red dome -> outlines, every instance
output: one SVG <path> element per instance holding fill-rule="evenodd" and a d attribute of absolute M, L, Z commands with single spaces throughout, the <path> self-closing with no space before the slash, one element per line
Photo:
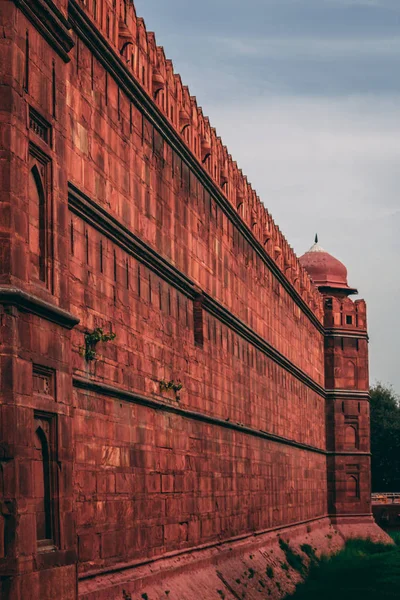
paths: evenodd
<path fill-rule="evenodd" d="M 317 238 L 315 244 L 299 259 L 301 264 L 307 271 L 314 283 L 319 287 L 339 288 L 351 293 L 356 293 L 356 291 L 348 286 L 347 279 L 347 268 L 337 259 L 324 250 L 318 243 Z"/>

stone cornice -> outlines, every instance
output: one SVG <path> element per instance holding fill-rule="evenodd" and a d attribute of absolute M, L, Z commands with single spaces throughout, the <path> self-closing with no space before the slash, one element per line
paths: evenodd
<path fill-rule="evenodd" d="M 370 400 L 370 395 L 369 391 L 365 390 L 357 390 L 335 389 L 325 389 L 325 396 L 329 399 L 345 399 Z"/>
<path fill-rule="evenodd" d="M 76 375 L 72 378 L 74 388 L 91 392 L 148 407 L 157 410 L 161 410 L 179 415 L 183 417 L 213 425 L 241 432 L 245 434 L 266 439 L 273 442 L 328 456 L 371 456 L 371 452 L 330 451 L 300 442 L 238 423 L 233 422 L 199 412 L 184 408 L 176 404 L 171 404 L 157 398 L 131 392 L 115 386 Z"/>
<path fill-rule="evenodd" d="M 262 352 L 299 380 L 321 396 L 325 396 L 325 390 L 303 371 L 294 364 L 238 318 L 236 317 L 222 305 L 207 294 L 203 292 L 203 308 L 213 316 L 229 327 L 249 343 Z"/>
<path fill-rule="evenodd" d="M 14 0 L 15 4 L 49 44 L 66 63 L 70 61 L 69 53 L 74 45 L 73 40 L 69 32 L 71 28 L 67 20 L 57 7 L 52 0 Z"/>
<path fill-rule="evenodd" d="M 325 335 L 328 337 L 354 338 L 359 339 L 365 339 L 369 342 L 369 338 L 367 330 L 350 330 L 343 328 L 325 328 Z"/>
<path fill-rule="evenodd" d="M 334 451 L 327 453 L 333 456 L 350 456 L 354 457 L 359 456 L 372 456 L 371 452 L 367 452 L 361 451 L 357 452 L 351 451 Z"/>
<path fill-rule="evenodd" d="M 77 376 L 73 376 L 73 384 L 75 388 L 82 389 L 129 402 L 172 413 L 179 415 L 183 417 L 232 430 L 239 431 L 245 434 L 263 438 L 278 443 L 294 447 L 311 452 L 326 455 L 326 450 L 306 444 L 261 430 L 256 429 L 242 424 L 233 422 L 209 415 L 164 402 L 158 399 L 130 392 L 121 388 L 85 378 Z"/>
<path fill-rule="evenodd" d="M 190 279 L 148 245 L 137 237 L 118 221 L 69 182 L 69 207 L 71 211 L 104 235 L 155 273 L 161 278 L 191 299 L 195 298 L 199 292 L 198 286 Z M 221 304 L 203 291 L 203 308 L 213 316 L 274 361 L 288 372 L 321 396 L 325 394 L 324 388 L 320 385 L 267 342 Z"/>
<path fill-rule="evenodd" d="M 114 79 L 120 88 L 160 133 L 169 145 L 185 162 L 218 204 L 223 211 L 266 265 L 288 293 L 318 330 L 322 333 L 324 329 L 322 324 L 315 314 L 282 272 L 274 261 L 261 244 L 253 235 L 231 204 L 180 137 L 168 120 L 128 69 L 121 58 L 101 34 L 84 11 L 75 0 L 69 0 L 69 19 L 75 31 L 106 70 Z"/>
<path fill-rule="evenodd" d="M 9 306 L 14 306 L 20 311 L 30 313 L 57 324 L 67 329 L 71 329 L 79 323 L 79 319 L 67 311 L 41 299 L 36 296 L 16 287 L 10 286 L 0 286 L 0 305 Z"/>
<path fill-rule="evenodd" d="M 172 264 L 162 257 L 154 250 L 113 217 L 105 210 L 81 191 L 69 181 L 68 186 L 68 202 L 70 210 L 127 252 L 181 292 L 192 299 L 196 296 L 194 284 Z"/>

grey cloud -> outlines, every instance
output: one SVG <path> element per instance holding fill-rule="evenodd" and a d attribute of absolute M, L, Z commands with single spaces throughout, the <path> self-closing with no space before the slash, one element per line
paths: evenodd
<path fill-rule="evenodd" d="M 369 37 L 362 38 L 356 37 L 332 37 L 324 38 L 316 36 L 291 36 L 289 37 L 248 38 L 228 37 L 221 37 L 211 38 L 205 41 L 212 44 L 218 51 L 232 58 L 237 56 L 250 57 L 260 57 L 264 59 L 311 58 L 317 61 L 329 58 L 349 58 L 394 57 L 399 61 L 400 51 L 400 37 L 381 37 L 377 38 Z"/>

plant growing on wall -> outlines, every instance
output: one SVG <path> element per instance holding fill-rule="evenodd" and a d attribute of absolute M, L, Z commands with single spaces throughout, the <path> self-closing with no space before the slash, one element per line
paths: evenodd
<path fill-rule="evenodd" d="M 96 328 L 91 332 L 85 333 L 85 346 L 80 347 L 81 354 L 85 359 L 88 362 L 95 360 L 97 358 L 96 347 L 99 342 L 103 342 L 103 343 L 111 341 L 115 339 L 117 335 L 113 332 L 109 333 L 104 333 L 102 328 Z"/>
<path fill-rule="evenodd" d="M 179 393 L 183 386 L 181 382 L 179 380 L 177 381 L 172 380 L 170 381 L 161 380 L 160 383 L 160 392 L 172 390 L 176 394 L 176 398 L 179 399 Z"/>

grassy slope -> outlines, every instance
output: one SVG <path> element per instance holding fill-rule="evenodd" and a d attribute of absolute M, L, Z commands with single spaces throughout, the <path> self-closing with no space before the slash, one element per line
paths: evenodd
<path fill-rule="evenodd" d="M 311 569 L 310 575 L 305 583 L 300 585 L 291 599 L 298 600 L 400 600 L 400 535 L 396 535 L 397 547 L 392 547 L 361 540 L 349 541 L 343 551 L 329 559 L 324 559 Z"/>

